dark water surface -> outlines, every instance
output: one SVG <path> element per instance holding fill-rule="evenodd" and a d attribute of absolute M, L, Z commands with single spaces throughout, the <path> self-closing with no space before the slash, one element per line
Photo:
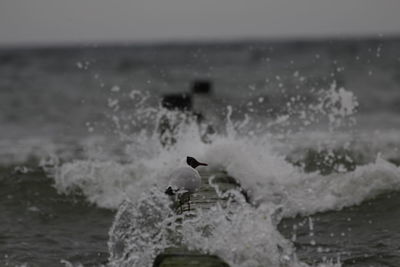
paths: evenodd
<path fill-rule="evenodd" d="M 332 258 L 339 257 L 344 266 L 397 266 L 400 261 L 400 235 L 399 231 L 400 219 L 400 195 L 398 192 L 382 194 L 375 199 L 369 200 L 357 206 L 346 208 L 340 211 L 320 213 L 307 217 L 300 217 L 292 219 L 285 219 L 280 225 L 280 229 L 285 236 L 289 239 L 295 235 L 296 239 L 295 243 L 299 256 L 304 260 L 311 263 L 325 258 Z"/>
<path fill-rule="evenodd" d="M 96 207 L 85 202 L 81 196 L 74 197 L 58 194 L 51 180 L 39 169 L 23 174 L 14 172 L 13 168 L 1 168 L 0 179 L 2 200 L 0 204 L 0 213 L 1 241 L 0 252 L 2 256 L 1 261 L 1 266 L 15 266 L 27 263 L 31 266 L 65 266 L 59 261 L 65 259 L 73 263 L 81 263 L 87 266 L 96 266 L 107 261 L 108 255 L 107 243 L 108 237 L 108 230 L 113 220 L 114 212 Z"/>

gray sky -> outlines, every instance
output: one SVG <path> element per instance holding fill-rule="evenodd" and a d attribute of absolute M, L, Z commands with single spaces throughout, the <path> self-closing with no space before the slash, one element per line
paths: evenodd
<path fill-rule="evenodd" d="M 0 0 L 0 45 L 14 44 L 119 41 L 161 41 L 203 39 L 250 38 L 277 38 L 281 37 L 292 38 L 303 37 L 394 34 L 400 33 L 400 0 Z"/>

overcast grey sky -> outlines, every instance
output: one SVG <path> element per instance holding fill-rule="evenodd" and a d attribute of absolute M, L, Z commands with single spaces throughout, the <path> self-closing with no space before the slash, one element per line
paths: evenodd
<path fill-rule="evenodd" d="M 400 33 L 400 0 L 0 0 L 0 45 L 15 44 L 46 43 L 121 41 L 161 41 L 202 39 L 249 38 L 294 38 L 303 37 L 394 34 Z"/>

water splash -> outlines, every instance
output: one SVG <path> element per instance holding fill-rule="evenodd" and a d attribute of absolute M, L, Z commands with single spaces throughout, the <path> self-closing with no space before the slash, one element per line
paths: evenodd
<path fill-rule="evenodd" d="M 320 102 L 305 109 L 291 108 L 292 112 L 267 120 L 266 128 L 255 126 L 260 124 L 252 116 L 245 116 L 243 121 L 233 120 L 234 107 L 228 107 L 226 117 L 221 119 L 216 132 L 207 135 L 206 141 L 201 124 L 194 115 L 146 106 L 145 96 L 138 103 L 139 107 L 134 114 L 124 114 L 124 108 L 115 108 L 122 102 L 111 100 L 112 116 L 116 132 L 122 142 L 119 156 L 99 157 L 95 155 L 89 159 L 63 163 L 56 167 L 54 174 L 55 186 L 60 192 L 68 194 L 78 192 L 98 206 L 119 209 L 110 232 L 110 261 L 112 266 L 150 266 L 155 256 L 166 248 L 182 242 L 190 248 L 218 255 L 233 266 L 258 266 L 268 262 L 271 266 L 308 266 L 297 260 L 291 241 L 284 239 L 277 230 L 276 225 L 282 217 L 308 214 L 351 206 L 389 190 L 400 190 L 400 169 L 380 157 L 368 165 L 355 167 L 352 171 L 322 174 L 318 171 L 310 173 L 288 161 L 288 153 L 294 150 L 286 143 L 293 134 L 287 133 L 282 136 L 269 128 L 289 125 L 298 118 L 316 122 L 325 116 L 330 126 L 329 137 L 336 128 L 345 125 L 348 118 L 351 123 L 357 105 L 354 96 L 342 88 L 332 85 L 331 89 L 319 94 Z M 225 207 L 218 206 L 206 211 L 200 211 L 198 217 L 175 224 L 180 219 L 170 210 L 168 201 L 163 193 L 167 174 L 187 155 L 207 159 L 210 169 L 222 169 L 237 180 L 249 194 L 252 205 L 238 201 Z M 341 266 L 328 261 L 320 266 Z M 168 121 L 167 131 L 163 131 L 163 120 Z M 135 92 L 134 99 L 140 96 Z"/>
<path fill-rule="evenodd" d="M 138 201 L 134 204 L 128 200 L 121 205 L 110 230 L 110 239 L 108 243 L 110 254 L 109 261 L 111 266 L 121 267 L 128 266 L 152 266 L 155 257 L 165 249 L 178 244 L 176 232 L 177 230 L 177 217 L 170 208 L 170 202 L 167 196 L 155 188 L 142 195 Z"/>

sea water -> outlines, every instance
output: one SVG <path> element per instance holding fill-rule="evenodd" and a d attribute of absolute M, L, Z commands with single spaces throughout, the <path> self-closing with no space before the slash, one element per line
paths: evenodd
<path fill-rule="evenodd" d="M 397 266 L 400 262 L 399 208 L 400 168 L 398 104 L 400 98 L 398 72 L 400 53 L 397 40 L 366 40 L 264 43 L 200 44 L 108 47 L 88 46 L 75 48 L 5 49 L 1 51 L 0 176 L 2 199 L 0 262 L 6 266 L 151 266 L 155 256 L 168 246 L 181 242 L 190 248 L 217 255 L 232 266 Z M 224 208 L 217 206 L 176 227 L 177 216 L 170 211 L 168 200 L 163 193 L 166 175 L 189 154 L 208 163 L 210 172 L 222 170 L 237 179 L 249 196 L 248 203 L 237 193 L 234 201 Z M 193 79 L 210 79 L 215 85 L 205 109 L 206 120 L 214 129 L 210 133 L 190 115 L 166 110 L 159 105 L 162 94 L 187 91 Z M 160 120 L 166 117 L 177 122 L 172 144 L 161 143 Z M 121 236 L 127 249 L 117 249 Z"/>

